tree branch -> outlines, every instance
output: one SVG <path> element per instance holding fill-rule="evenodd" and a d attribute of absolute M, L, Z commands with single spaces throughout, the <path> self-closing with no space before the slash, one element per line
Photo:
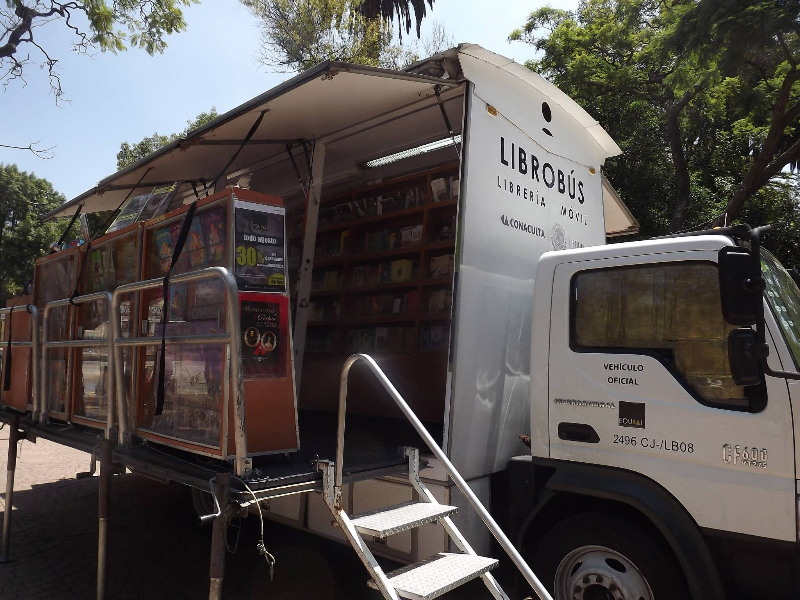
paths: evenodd
<path fill-rule="evenodd" d="M 40 142 L 35 142 L 25 147 L 2 144 L 0 142 L 0 148 L 14 149 L 17 150 L 29 151 L 39 158 L 47 160 L 53 158 L 54 154 L 52 152 L 56 146 L 44 149 L 37 148 L 33 147 Z"/>

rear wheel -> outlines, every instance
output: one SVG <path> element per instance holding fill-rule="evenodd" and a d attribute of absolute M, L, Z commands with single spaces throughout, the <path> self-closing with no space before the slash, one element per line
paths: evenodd
<path fill-rule="evenodd" d="M 621 519 L 600 513 L 584 513 L 559 522 L 543 537 L 534 554 L 533 563 L 534 571 L 556 600 L 685 600 L 689 596 L 682 572 L 673 555 L 662 539 Z"/>

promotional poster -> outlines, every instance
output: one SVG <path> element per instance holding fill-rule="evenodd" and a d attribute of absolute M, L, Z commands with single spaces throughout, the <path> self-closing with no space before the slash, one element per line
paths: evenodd
<path fill-rule="evenodd" d="M 237 200 L 235 204 L 235 276 L 240 290 L 250 290 L 283 292 L 286 288 L 284 235 L 285 227 L 285 211 L 283 207 L 267 206 Z"/>

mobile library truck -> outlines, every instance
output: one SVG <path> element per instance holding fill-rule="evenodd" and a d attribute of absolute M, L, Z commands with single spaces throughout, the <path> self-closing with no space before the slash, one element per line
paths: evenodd
<path fill-rule="evenodd" d="M 224 514 L 224 498 L 274 519 L 353 544 L 384 597 L 432 598 L 478 575 L 497 598 L 507 597 L 488 572 L 497 562 L 475 554 L 489 552 L 490 533 L 507 542 L 484 507 L 496 503 L 508 460 L 527 451 L 522 438 L 531 434 L 531 378 L 534 284 L 539 256 L 546 252 L 603 245 L 608 237 L 636 232 L 637 224 L 600 172 L 605 159 L 621 151 L 603 129 L 571 99 L 531 70 L 479 47 L 465 44 L 398 72 L 331 61 L 302 73 L 106 179 L 48 215 L 54 218 L 115 211 L 114 225 L 103 231 L 85 231 L 86 242 L 38 261 L 32 301 L 5 310 L 11 316 L 27 306 L 27 341 L 8 343 L 15 367 L 34 374 L 31 386 L 0 392 L 4 419 L 14 419 L 16 434 L 43 437 L 95 453 L 81 429 L 104 431 L 103 462 L 192 486 L 200 513 Z M 418 565 L 397 574 L 384 574 L 372 553 Z M 513 548 L 508 548 L 542 598 L 547 594 Z M 220 571 L 212 572 L 212 597 L 221 581 Z"/>

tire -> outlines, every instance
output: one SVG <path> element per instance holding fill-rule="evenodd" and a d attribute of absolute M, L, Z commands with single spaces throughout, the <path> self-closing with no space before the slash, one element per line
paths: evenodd
<path fill-rule="evenodd" d="M 576 515 L 558 523 L 543 536 L 534 553 L 532 563 L 533 571 L 550 592 L 555 600 L 685 600 L 690 598 L 683 574 L 672 552 L 661 538 L 627 521 L 601 513 L 593 512 Z"/>

